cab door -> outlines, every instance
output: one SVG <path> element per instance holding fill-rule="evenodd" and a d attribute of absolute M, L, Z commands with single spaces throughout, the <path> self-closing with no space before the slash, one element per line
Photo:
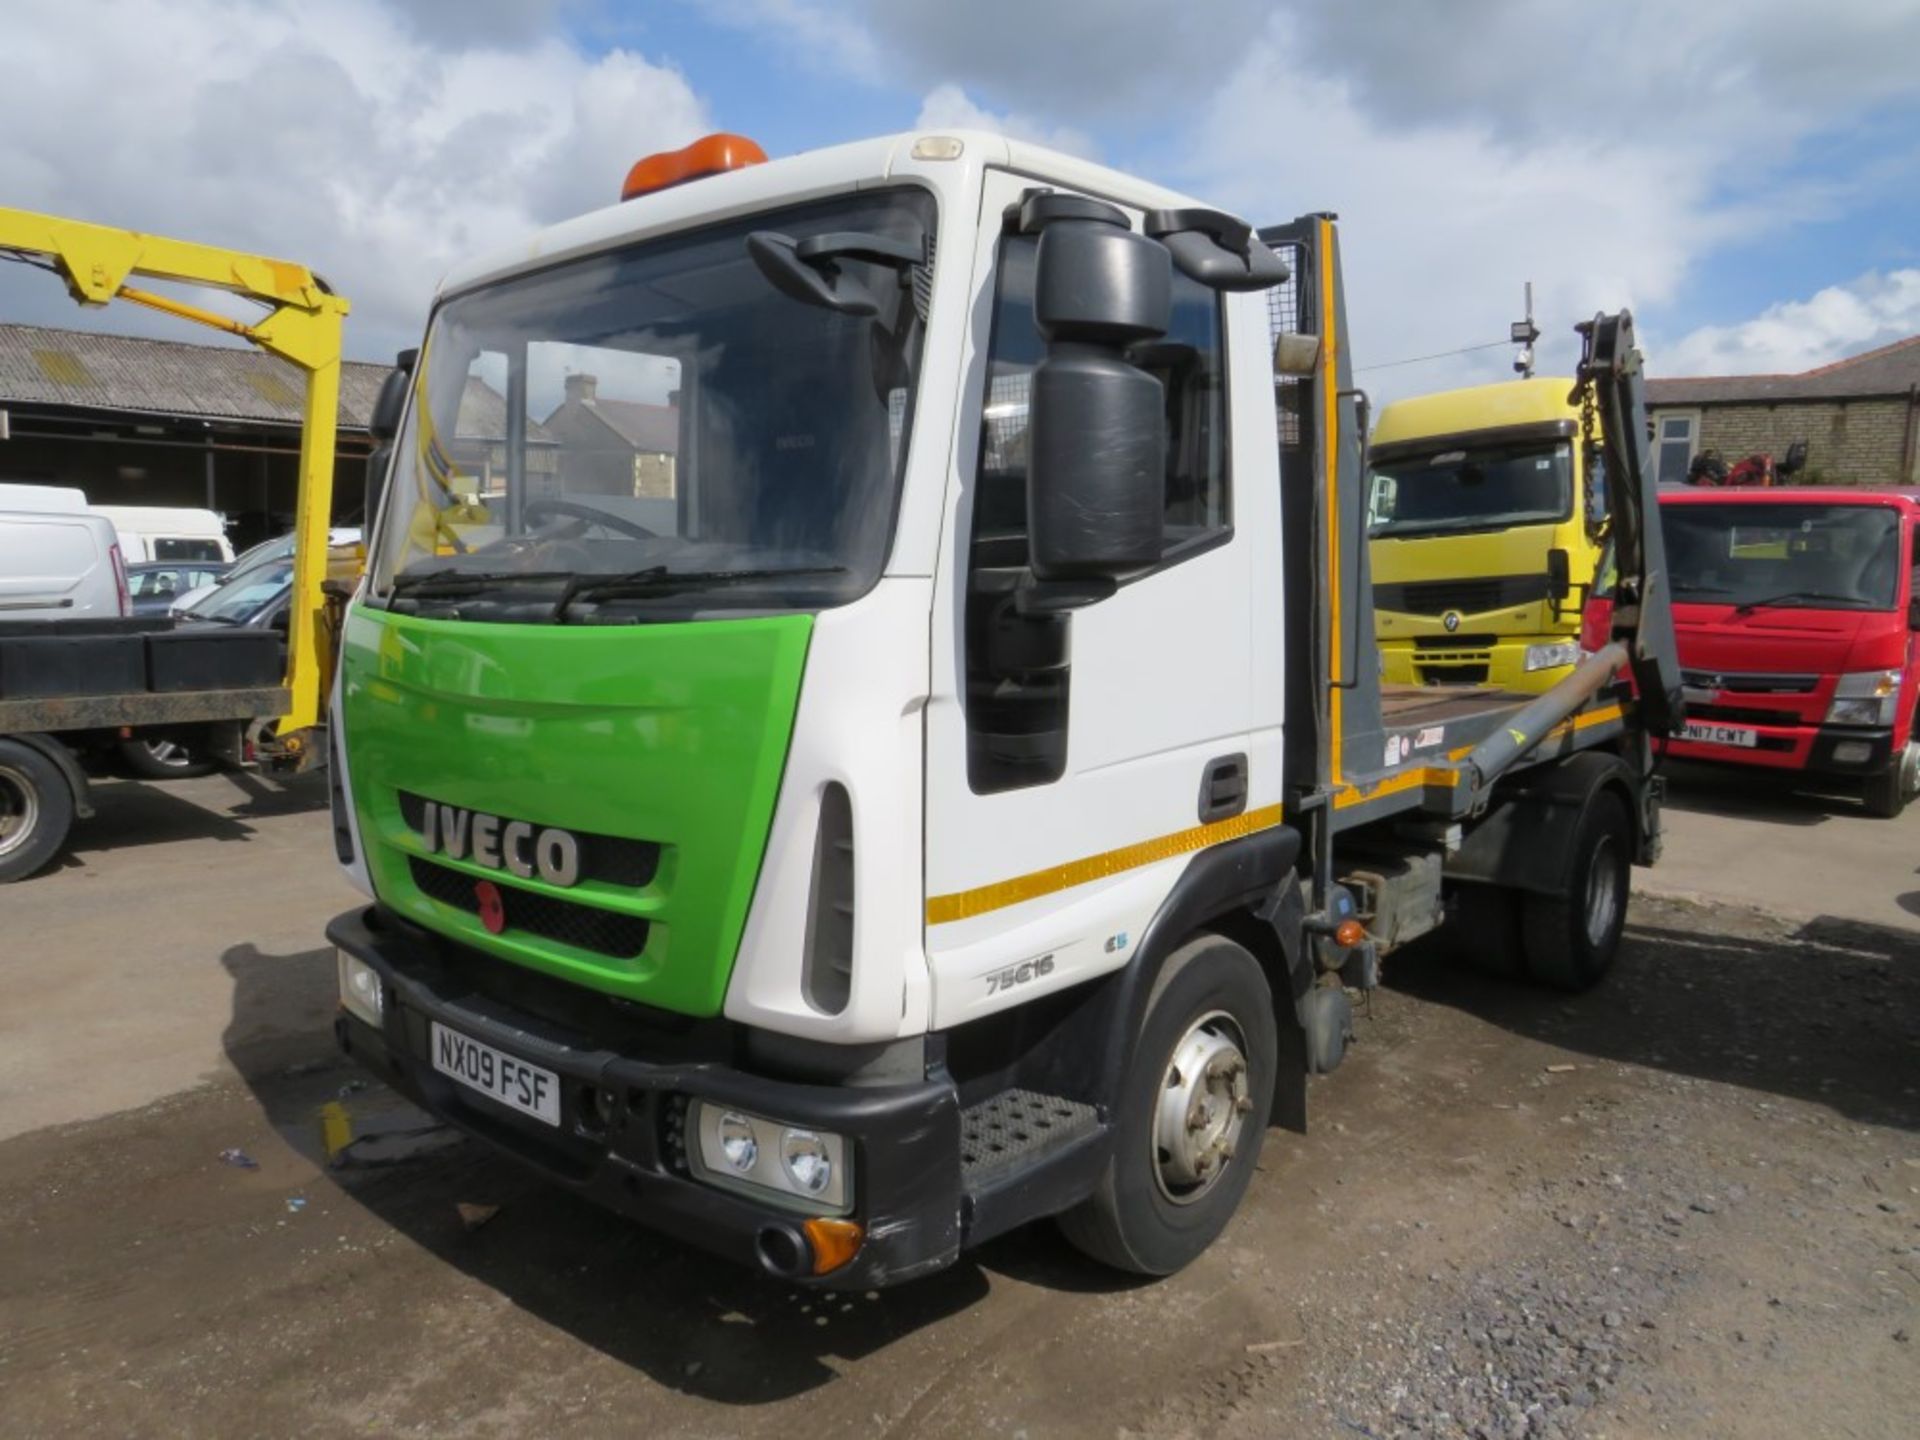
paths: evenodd
<path fill-rule="evenodd" d="M 953 497 L 939 563 L 927 729 L 926 845 L 927 947 L 934 982 L 934 1026 L 945 1028 L 1122 966 L 1193 850 L 1266 822 L 1249 810 L 1250 782 L 1278 792 L 1279 776 L 1250 775 L 1250 542 L 1236 530 L 1228 400 L 1228 301 L 1260 323 L 1245 339 L 1265 354 L 1264 307 L 1257 297 L 1222 297 L 1175 272 L 1172 323 L 1164 339 L 1136 349 L 1131 359 L 1163 380 L 1169 428 L 1162 560 L 1107 597 L 1045 622 L 1022 617 L 1013 600 L 1026 567 L 1027 400 L 1032 372 L 1045 353 L 1031 313 L 1037 237 L 1006 232 L 1000 218 L 1035 181 L 1003 172 L 988 172 L 977 248 L 968 386 L 954 446 Z M 1263 435 L 1273 448 L 1273 410 L 1267 395 Z M 1241 423 L 1261 424 L 1253 406 Z"/>

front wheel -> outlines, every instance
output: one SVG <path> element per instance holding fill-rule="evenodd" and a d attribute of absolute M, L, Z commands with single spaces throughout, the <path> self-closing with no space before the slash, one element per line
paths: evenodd
<path fill-rule="evenodd" d="M 1537 982 L 1568 991 L 1582 991 L 1598 983 L 1613 965 L 1625 924 L 1633 849 L 1633 827 L 1626 806 L 1614 792 L 1595 794 L 1581 818 L 1568 889 L 1559 895 L 1527 894 L 1522 901 L 1522 938 L 1528 975 Z"/>
<path fill-rule="evenodd" d="M 1896 818 L 1903 813 L 1909 801 L 1920 793 L 1920 717 L 1916 717 L 1915 731 L 1901 751 L 1896 754 L 1888 768 L 1867 778 L 1864 785 L 1864 799 L 1868 812 L 1875 817 L 1886 819 Z"/>
<path fill-rule="evenodd" d="M 53 859 L 63 845 L 74 818 L 74 797 L 64 773 L 41 752 L 18 741 L 0 739 L 0 883 L 22 879 L 36 872 Z"/>
<path fill-rule="evenodd" d="M 1273 996 L 1264 973 L 1250 952 L 1220 936 L 1197 937 L 1170 956 L 1157 981 L 1117 1101 L 1115 1149 L 1092 1196 L 1059 1219 L 1062 1232 L 1082 1252 L 1117 1269 L 1148 1275 L 1169 1275 L 1192 1261 L 1224 1230 L 1250 1183 L 1263 1142 L 1275 1087 L 1277 1038 Z"/>

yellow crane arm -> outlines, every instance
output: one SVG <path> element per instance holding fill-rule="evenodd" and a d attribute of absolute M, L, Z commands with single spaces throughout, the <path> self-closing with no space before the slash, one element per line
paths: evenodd
<path fill-rule="evenodd" d="M 286 683 L 292 701 L 279 721 L 277 741 L 290 758 L 300 758 L 304 732 L 320 721 L 330 665 L 323 594 L 333 484 L 343 320 L 351 307 L 305 266 L 277 259 L 0 206 L 0 252 L 49 260 L 79 304 L 99 306 L 119 298 L 237 335 L 299 367 L 306 377 L 296 505 L 294 568 Z M 251 324 L 127 284 L 133 276 L 214 288 L 265 304 L 269 312 Z"/>

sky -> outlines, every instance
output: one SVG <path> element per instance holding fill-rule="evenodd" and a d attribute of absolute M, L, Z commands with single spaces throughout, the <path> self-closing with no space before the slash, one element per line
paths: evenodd
<path fill-rule="evenodd" d="M 755 137 L 772 156 L 912 128 L 985 127 L 1066 149 L 1174 186 L 1263 224 L 1322 209 L 1340 213 L 1356 365 L 1377 399 L 1505 377 L 1513 357 L 1504 337 L 1532 281 L 1543 374 L 1572 368 L 1575 320 L 1630 305 L 1654 375 L 1801 371 L 1920 331 L 1920 0 L 1446 0 L 1225 0 L 1180 4 L 1125 0 L 357 0 L 10 0 L 0 38 L 0 203 L 300 259 L 352 300 L 349 355 L 378 361 L 416 340 L 438 279 L 454 261 L 612 200 L 632 160 L 723 128 Z M 83 313 L 47 275 L 0 264 L 0 320 L 199 338 L 202 333 L 124 305 Z"/>

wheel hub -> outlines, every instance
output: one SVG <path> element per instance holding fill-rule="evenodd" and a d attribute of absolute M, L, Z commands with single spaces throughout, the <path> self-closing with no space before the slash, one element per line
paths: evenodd
<path fill-rule="evenodd" d="M 1247 1113 L 1252 1109 L 1244 1041 L 1237 1026 L 1225 1012 L 1212 1012 L 1195 1022 L 1175 1047 L 1163 1078 L 1153 1137 L 1156 1180 L 1164 1196 L 1178 1204 L 1192 1203 L 1209 1190 L 1225 1170 L 1239 1144 Z"/>
<path fill-rule="evenodd" d="M 1621 859 L 1612 836 L 1608 835 L 1602 838 L 1594 853 L 1589 871 L 1585 913 L 1587 935 L 1590 943 L 1597 947 L 1605 944 L 1617 917 L 1619 905 L 1619 878 Z"/>
<path fill-rule="evenodd" d="M 0 857 L 4 857 L 23 845 L 36 827 L 38 812 L 37 792 L 21 773 L 8 766 L 0 765 Z"/>

